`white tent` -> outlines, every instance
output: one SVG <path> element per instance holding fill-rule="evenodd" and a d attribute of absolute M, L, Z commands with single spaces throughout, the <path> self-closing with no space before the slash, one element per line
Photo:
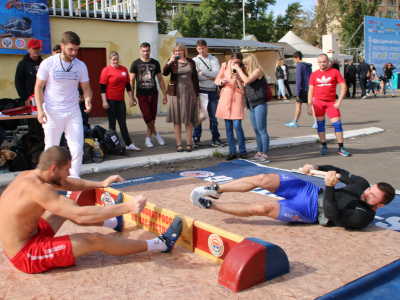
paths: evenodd
<path fill-rule="evenodd" d="M 322 53 L 322 50 L 306 42 L 299 37 L 294 33 L 290 30 L 285 36 L 281 38 L 278 42 L 285 42 L 290 45 L 297 50 L 302 52 L 304 57 L 314 57 Z"/>

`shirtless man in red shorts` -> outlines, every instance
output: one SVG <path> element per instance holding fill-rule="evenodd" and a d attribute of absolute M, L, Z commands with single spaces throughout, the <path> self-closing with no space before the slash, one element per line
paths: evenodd
<path fill-rule="evenodd" d="M 79 225 L 102 226 L 105 220 L 128 213 L 138 214 L 143 210 L 147 200 L 146 196 L 138 195 L 124 203 L 108 206 L 79 206 L 72 200 L 58 194 L 57 190 L 81 191 L 107 187 L 117 181 L 121 182 L 125 180 L 117 175 L 111 176 L 100 182 L 96 182 L 68 177 L 71 164 L 71 156 L 67 149 L 57 146 L 53 146 L 41 154 L 36 170 L 22 172 L 3 192 L 0 199 L 0 239 L 5 253 L 13 265 L 20 270 L 27 273 L 37 273 L 60 267 L 67 267 L 75 264 L 75 258 L 95 251 L 99 251 L 112 255 L 121 256 L 145 251 L 158 250 L 164 252 L 171 251 L 181 232 L 183 222 L 177 217 L 163 234 L 153 240 L 134 240 L 96 233 L 77 233 L 66 236 L 53 237 L 67 219 Z"/>
<path fill-rule="evenodd" d="M 329 60 L 326 54 L 322 54 L 318 56 L 318 64 L 320 69 L 312 73 L 309 81 L 308 104 L 308 113 L 311 117 L 313 114 L 313 106 L 317 123 L 318 134 L 322 144 L 321 155 L 328 155 L 325 132 L 325 113 L 328 115 L 335 130 L 335 133 L 339 146 L 338 154 L 344 156 L 348 156 L 352 155 L 343 147 L 343 130 L 340 115 L 339 107 L 347 91 L 347 86 L 339 71 L 333 68 L 329 67 Z M 340 96 L 336 102 L 336 87 L 338 83 L 341 88 Z"/>

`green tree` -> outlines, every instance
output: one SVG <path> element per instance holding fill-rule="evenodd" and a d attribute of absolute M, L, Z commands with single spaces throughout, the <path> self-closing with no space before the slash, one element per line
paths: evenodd
<path fill-rule="evenodd" d="M 160 22 L 158 25 L 158 33 L 163 34 L 167 33 L 168 31 L 168 24 L 165 20 L 168 10 L 169 12 L 172 8 L 171 4 L 165 0 L 156 0 L 156 20 Z"/>
<path fill-rule="evenodd" d="M 302 6 L 299 2 L 289 3 L 287 10 L 286 8 L 286 14 L 283 16 L 279 14 L 276 19 L 275 24 L 275 32 L 274 39 L 277 41 L 283 37 L 286 33 L 294 28 L 294 23 L 296 19 L 297 18 L 303 13 L 302 8 L 301 10 Z"/>
<path fill-rule="evenodd" d="M 341 30 L 339 33 L 339 37 L 343 44 L 347 43 L 358 28 L 364 21 L 364 15 L 370 16 L 374 16 L 378 8 L 378 0 L 370 0 L 366 1 L 356 0 L 332 0 L 335 1 L 339 10 L 339 19 Z M 358 47 L 363 40 L 364 31 L 362 27 L 350 42 L 349 46 L 354 47 Z M 343 7 L 346 6 L 346 9 Z"/>
<path fill-rule="evenodd" d="M 199 22 L 199 15 L 198 17 L 199 12 L 195 10 L 192 4 L 188 3 L 186 7 L 186 11 L 183 25 L 182 32 L 183 36 L 188 37 L 197 37 L 201 36 L 201 28 Z"/>
<path fill-rule="evenodd" d="M 339 35 L 340 44 L 344 45 L 350 42 L 347 47 L 353 48 L 358 47 L 363 40 L 363 27 L 358 31 L 351 41 L 350 39 L 364 20 L 364 15 L 370 16 L 374 16 L 378 8 L 378 0 L 321 0 L 320 4 L 317 8 L 317 13 L 316 18 L 319 34 L 335 33 Z"/>
<path fill-rule="evenodd" d="M 304 11 L 301 15 L 294 19 L 293 22 L 294 27 L 292 29 L 293 32 L 305 41 L 312 45 L 317 47 L 321 47 L 322 41 L 322 35 L 318 35 L 318 30 L 316 18 L 316 10 L 315 6 L 312 10 L 308 10 Z"/>
<path fill-rule="evenodd" d="M 178 7 L 178 12 L 174 14 L 172 21 L 172 29 L 177 30 L 178 30 L 182 33 L 185 21 L 185 15 L 183 6 L 180 3 Z"/>

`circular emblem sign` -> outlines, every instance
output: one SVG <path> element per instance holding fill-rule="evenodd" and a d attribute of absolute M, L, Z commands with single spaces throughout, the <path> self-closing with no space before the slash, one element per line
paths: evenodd
<path fill-rule="evenodd" d="M 210 251 L 213 255 L 217 257 L 221 257 L 224 253 L 224 245 L 222 239 L 216 234 L 211 234 L 208 239 L 208 244 Z"/>
<path fill-rule="evenodd" d="M 2 40 L 2 44 L 4 48 L 11 48 L 13 44 L 13 41 L 9 38 L 5 38 Z"/>
<path fill-rule="evenodd" d="M 26 44 L 24 39 L 19 38 L 19 39 L 16 40 L 15 43 L 16 46 L 21 49 L 24 48 L 25 48 Z"/>
<path fill-rule="evenodd" d="M 185 177 L 198 177 L 203 178 L 212 176 L 216 175 L 212 172 L 204 171 L 199 171 L 195 170 L 197 171 L 188 171 L 182 172 L 181 171 L 180 176 Z"/>
<path fill-rule="evenodd" d="M 110 193 L 106 192 L 103 195 L 102 193 L 101 199 L 101 203 L 102 205 L 107 206 L 115 205 L 114 199 L 112 197 Z"/>

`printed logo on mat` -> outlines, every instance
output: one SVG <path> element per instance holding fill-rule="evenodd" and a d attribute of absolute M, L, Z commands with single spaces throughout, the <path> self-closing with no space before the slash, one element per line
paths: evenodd
<path fill-rule="evenodd" d="M 208 244 L 210 251 L 213 255 L 217 257 L 221 257 L 224 253 L 224 245 L 222 239 L 216 234 L 211 234 L 208 239 Z"/>
<path fill-rule="evenodd" d="M 115 201 L 114 200 L 109 192 L 106 192 L 101 195 L 101 204 L 105 206 L 108 206 L 115 205 Z"/>
<path fill-rule="evenodd" d="M 213 176 L 215 175 L 215 173 L 206 171 L 199 171 L 195 170 L 197 171 L 190 171 L 182 172 L 181 171 L 180 176 L 185 177 L 198 177 L 203 178 Z"/>

